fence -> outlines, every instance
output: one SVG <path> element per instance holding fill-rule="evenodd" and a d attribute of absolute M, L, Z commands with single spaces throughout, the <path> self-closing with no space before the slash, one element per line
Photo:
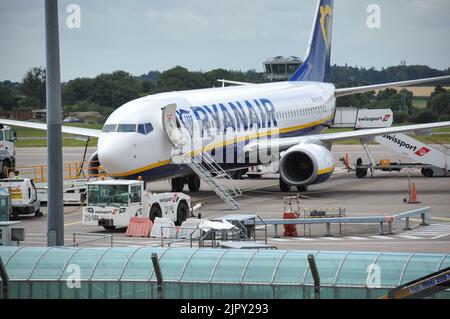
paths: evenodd
<path fill-rule="evenodd" d="M 278 225 L 293 225 L 326 224 L 326 236 L 331 236 L 331 224 L 371 224 L 369 223 L 379 224 L 379 235 L 392 234 L 392 226 L 393 222 L 405 219 L 405 229 L 409 229 L 409 223 L 411 217 L 420 215 L 422 222 L 420 225 L 427 226 L 426 220 L 426 216 L 430 211 L 430 207 L 425 207 L 393 215 L 385 216 L 366 216 L 354 217 L 312 218 L 277 219 L 265 219 L 262 221 L 258 220 L 254 221 L 246 221 L 245 224 L 250 225 L 256 224 L 257 225 L 274 225 L 274 236 L 278 238 Z M 388 223 L 388 232 L 384 232 L 384 224 Z"/>
<path fill-rule="evenodd" d="M 63 163 L 63 176 L 64 180 L 82 179 L 106 176 L 101 165 L 100 165 L 99 161 L 75 161 Z M 20 177 L 32 179 L 36 183 L 43 183 L 47 182 L 48 170 L 48 164 L 39 164 L 37 165 L 30 165 L 18 166 L 14 168 L 9 168 L 7 172 L 7 176 L 12 176 L 16 170 L 19 172 Z"/>

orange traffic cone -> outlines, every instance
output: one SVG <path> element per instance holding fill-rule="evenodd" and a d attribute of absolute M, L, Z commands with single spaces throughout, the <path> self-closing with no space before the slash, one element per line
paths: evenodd
<path fill-rule="evenodd" d="M 416 204 L 420 203 L 417 199 L 417 195 L 415 183 L 413 182 L 410 190 L 409 199 L 407 203 L 412 204 Z"/>

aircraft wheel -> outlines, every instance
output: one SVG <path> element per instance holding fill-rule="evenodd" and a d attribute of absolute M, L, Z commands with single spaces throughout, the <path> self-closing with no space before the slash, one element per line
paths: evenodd
<path fill-rule="evenodd" d="M 199 191 L 201 183 L 200 177 L 196 175 L 192 175 L 188 177 L 188 187 L 190 192 L 195 192 Z"/>
<path fill-rule="evenodd" d="M 308 185 L 304 185 L 302 186 L 298 186 L 296 187 L 299 192 L 307 192 L 308 188 Z"/>
<path fill-rule="evenodd" d="M 182 192 L 184 188 L 184 180 L 181 178 L 173 178 L 171 181 L 172 188 L 171 189 L 172 192 Z"/>
<path fill-rule="evenodd" d="M 433 170 L 429 168 L 422 168 L 421 171 L 422 175 L 426 177 L 433 177 Z"/>
<path fill-rule="evenodd" d="M 368 170 L 366 169 L 358 169 L 357 167 L 356 172 L 356 177 L 359 178 L 363 178 L 367 176 Z"/>
<path fill-rule="evenodd" d="M 291 185 L 290 185 L 286 183 L 280 178 L 279 181 L 279 185 L 281 192 L 290 192 L 291 188 Z"/>
<path fill-rule="evenodd" d="M 243 179 L 242 178 L 242 176 L 246 174 L 248 171 L 248 169 L 239 169 L 241 170 L 236 170 L 229 173 L 232 179 L 237 180 Z"/>

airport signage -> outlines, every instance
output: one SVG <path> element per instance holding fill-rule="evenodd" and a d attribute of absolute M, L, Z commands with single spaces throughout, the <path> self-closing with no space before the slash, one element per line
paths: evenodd
<path fill-rule="evenodd" d="M 382 137 L 391 142 L 398 145 L 399 148 L 404 148 L 408 150 L 412 150 L 414 153 L 417 149 L 417 146 L 413 144 L 409 141 L 408 142 L 400 138 L 395 135 L 391 135 L 388 134 L 384 135 Z M 424 147 L 415 153 L 419 156 L 422 156 L 426 154 L 428 152 L 426 152 L 422 154 Z M 421 153 L 417 154 L 420 150 Z M 418 155 L 421 154 L 423 155 Z"/>
<path fill-rule="evenodd" d="M 424 290 L 432 288 L 436 286 L 441 285 L 449 281 L 450 281 L 450 272 L 445 273 L 424 281 L 417 284 L 409 288 L 409 292 L 412 294 L 416 294 Z"/>
<path fill-rule="evenodd" d="M 393 114 L 392 110 L 388 109 L 359 109 L 357 115 L 355 126 L 355 128 L 359 129 L 368 128 L 381 128 L 390 127 L 393 122 Z"/>
<path fill-rule="evenodd" d="M 402 154 L 419 163 L 431 165 L 444 169 L 450 162 L 450 156 L 439 150 L 423 143 L 403 133 L 399 133 L 395 134 L 387 134 L 375 137 L 375 141 L 393 150 Z"/>

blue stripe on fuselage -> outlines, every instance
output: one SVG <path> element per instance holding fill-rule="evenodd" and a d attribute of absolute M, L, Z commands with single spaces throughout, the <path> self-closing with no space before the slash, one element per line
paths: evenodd
<path fill-rule="evenodd" d="M 192 172 L 187 165 L 169 164 L 124 177 L 128 179 L 136 179 L 140 176 L 145 180 L 156 180 L 168 178 L 172 178 L 192 174 Z M 280 138 L 288 137 L 303 136 L 320 133 L 329 122 L 328 120 L 326 123 L 281 134 Z M 237 159 L 242 153 L 243 147 L 251 141 L 250 139 L 249 141 L 232 144 L 209 151 L 210 154 L 220 151 L 226 156 L 227 152 L 232 152 L 234 153 L 232 158 Z M 231 169 L 242 168 L 262 164 L 268 164 L 259 162 L 257 163 L 218 163 L 224 169 Z M 330 174 L 323 174 L 324 176 L 320 175 L 316 181 L 324 179 L 328 179 Z"/>

